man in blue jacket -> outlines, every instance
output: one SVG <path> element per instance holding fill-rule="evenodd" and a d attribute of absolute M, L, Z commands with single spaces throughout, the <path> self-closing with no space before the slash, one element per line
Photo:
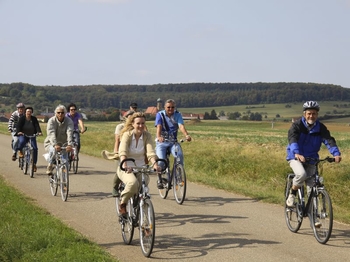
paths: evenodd
<path fill-rule="evenodd" d="M 329 131 L 326 126 L 317 119 L 320 106 L 316 101 L 306 101 L 303 106 L 303 117 L 297 121 L 293 123 L 288 132 L 288 139 L 289 143 L 287 147 L 287 156 L 286 158 L 295 175 L 291 192 L 286 202 L 287 206 L 291 207 L 293 206 L 297 191 L 303 184 L 305 180 L 308 187 L 312 186 L 312 181 L 307 181 L 307 177 L 311 175 L 315 172 L 315 166 L 306 164 L 304 159 L 308 157 L 313 158 L 319 158 L 318 153 L 321 147 L 322 143 L 325 144 L 330 153 L 335 157 L 335 162 L 339 163 L 341 160 L 341 154 L 334 138 L 331 136 Z"/>

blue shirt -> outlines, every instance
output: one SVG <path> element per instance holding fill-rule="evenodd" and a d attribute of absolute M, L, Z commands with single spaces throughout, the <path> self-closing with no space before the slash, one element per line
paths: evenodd
<path fill-rule="evenodd" d="M 161 125 L 162 127 L 162 133 L 161 131 L 162 136 L 166 139 L 177 139 L 177 133 L 179 126 L 179 124 L 184 125 L 184 122 L 181 114 L 177 111 L 173 112 L 175 113 L 169 117 L 166 113 L 165 110 L 161 110 L 163 111 L 158 112 L 156 116 L 155 122 L 155 126 Z M 163 122 L 163 118 L 162 115 L 163 115 L 166 122 L 166 123 Z"/>

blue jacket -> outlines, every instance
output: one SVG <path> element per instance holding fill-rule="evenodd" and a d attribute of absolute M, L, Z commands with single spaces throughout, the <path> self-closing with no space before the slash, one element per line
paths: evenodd
<path fill-rule="evenodd" d="M 306 120 L 303 116 L 302 118 L 292 124 L 292 125 L 288 132 L 288 139 L 289 143 L 287 147 L 287 161 L 295 159 L 295 154 L 299 154 L 305 156 L 303 157 L 319 158 L 318 153 L 321 147 L 322 143 L 325 144 L 330 153 L 334 156 L 340 156 L 341 154 L 338 147 L 337 147 L 335 139 L 331 136 L 329 131 L 325 125 L 317 120 L 314 126 L 309 130 Z"/>

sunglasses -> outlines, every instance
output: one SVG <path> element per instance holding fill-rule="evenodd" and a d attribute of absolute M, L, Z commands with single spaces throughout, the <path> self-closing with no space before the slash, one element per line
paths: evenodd
<path fill-rule="evenodd" d="M 169 109 L 174 109 L 176 107 L 166 107 Z"/>
<path fill-rule="evenodd" d="M 75 108 L 71 108 L 70 111 L 76 111 L 76 109 Z"/>
<path fill-rule="evenodd" d="M 55 112 L 58 114 L 64 114 L 64 112 Z"/>

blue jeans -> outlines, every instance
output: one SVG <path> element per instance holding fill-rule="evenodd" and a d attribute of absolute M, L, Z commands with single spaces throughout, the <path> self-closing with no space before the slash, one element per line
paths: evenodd
<path fill-rule="evenodd" d="M 37 162 L 38 154 L 38 150 L 36 138 L 32 138 L 31 141 L 31 145 L 33 148 L 33 161 L 35 165 Z M 22 135 L 20 136 L 18 136 L 18 141 L 17 150 L 22 150 L 23 148 L 29 140 L 31 138 L 26 137 Z"/>
<path fill-rule="evenodd" d="M 173 142 L 161 142 L 161 143 L 157 141 L 156 144 L 156 153 L 159 159 L 166 159 L 166 155 L 168 148 L 173 156 L 175 157 L 175 146 Z M 178 145 L 178 149 L 177 154 L 180 160 L 180 162 L 183 166 L 184 164 L 184 159 L 182 149 L 179 143 Z M 159 162 L 160 165 L 164 164 L 163 162 Z"/>

